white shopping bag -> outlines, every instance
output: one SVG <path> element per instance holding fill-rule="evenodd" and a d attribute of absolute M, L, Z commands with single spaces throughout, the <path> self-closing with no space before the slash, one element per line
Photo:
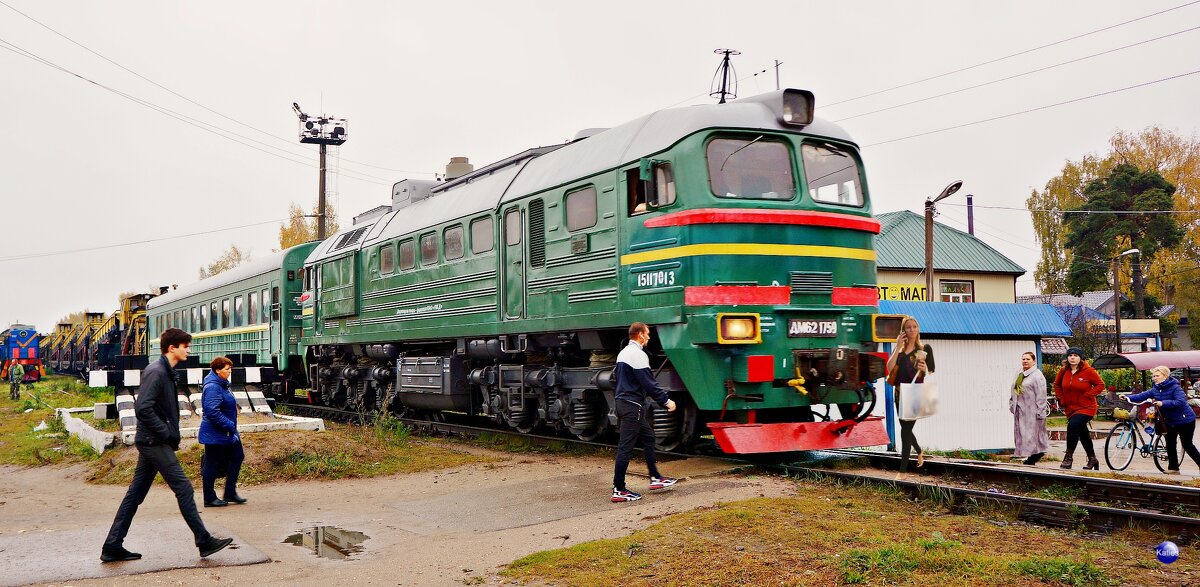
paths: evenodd
<path fill-rule="evenodd" d="M 938 406 L 938 393 L 937 384 L 932 382 L 916 383 L 919 372 L 910 383 L 903 385 L 900 391 L 899 420 L 916 420 L 937 414 Z"/>

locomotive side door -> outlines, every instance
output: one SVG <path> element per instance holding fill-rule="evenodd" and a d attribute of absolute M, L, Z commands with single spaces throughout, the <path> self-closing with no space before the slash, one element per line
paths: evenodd
<path fill-rule="evenodd" d="M 514 206 L 504 211 L 502 222 L 503 258 L 498 279 L 502 280 L 503 302 L 503 316 L 505 320 L 514 320 L 522 318 L 524 314 L 525 292 L 525 260 L 523 250 L 523 215 L 520 206 Z"/>

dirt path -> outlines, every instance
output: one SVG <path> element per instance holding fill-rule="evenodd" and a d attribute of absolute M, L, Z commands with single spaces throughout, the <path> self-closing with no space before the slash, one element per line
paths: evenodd
<path fill-rule="evenodd" d="M 729 465 L 703 458 L 667 463 L 661 467 L 665 474 L 691 477 L 673 489 L 632 504 L 609 503 L 611 459 L 593 457 L 519 456 L 496 452 L 503 460 L 455 469 L 371 479 L 250 486 L 243 491 L 250 504 L 202 511 L 204 519 L 229 529 L 275 561 L 246 567 L 192 568 L 124 577 L 120 583 L 132 586 L 220 581 L 240 585 L 460 585 L 477 578 L 495 584 L 497 567 L 529 553 L 600 538 L 619 537 L 649 525 L 662 515 L 749 497 L 792 495 L 792 484 L 775 478 L 721 474 Z M 0 536 L 93 526 L 108 527 L 125 487 L 87 485 L 79 468 L 0 468 L 5 482 L 0 489 Z M 282 542 L 288 535 L 323 524 L 367 534 L 362 553 L 345 562 L 318 558 L 311 551 Z M 155 520 L 172 523 L 179 531 L 161 540 L 191 541 L 168 488 L 156 484 L 133 524 Z M 127 547 L 153 557 L 154 545 L 128 542 Z M 71 581 L 76 586 L 112 584 L 109 580 Z M 630 488 L 645 487 L 645 477 L 630 477 Z M 99 552 L 99 543 L 78 548 Z M 630 470 L 645 470 L 639 461 Z"/>

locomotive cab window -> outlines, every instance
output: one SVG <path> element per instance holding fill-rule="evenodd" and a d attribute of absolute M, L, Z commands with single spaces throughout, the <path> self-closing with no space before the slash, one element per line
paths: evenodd
<path fill-rule="evenodd" d="M 434 265 L 438 262 L 437 237 L 435 233 L 428 233 L 420 236 L 421 262 L 422 266 Z"/>
<path fill-rule="evenodd" d="M 513 246 L 521 244 L 521 218 L 519 209 L 513 208 L 506 212 L 505 217 L 505 242 L 507 246 Z"/>
<path fill-rule="evenodd" d="M 810 197 L 817 202 L 859 207 L 863 206 L 863 197 L 859 183 L 859 171 L 858 164 L 853 154 L 844 148 L 829 143 L 805 143 L 801 148 L 802 159 Z"/>
<path fill-rule="evenodd" d="M 708 142 L 706 154 L 711 190 L 715 196 L 728 198 L 775 200 L 791 200 L 795 193 L 795 182 L 789 148 L 784 142 L 759 136 L 752 138 L 718 138 Z"/>
<path fill-rule="evenodd" d="M 380 273 L 386 275 L 392 273 L 395 268 L 395 249 L 390 243 L 379 248 L 380 264 Z"/>
<path fill-rule="evenodd" d="M 596 191 L 594 187 L 589 187 L 566 194 L 565 201 L 566 225 L 568 231 L 573 231 L 594 227 L 597 222 L 597 210 Z"/>
<path fill-rule="evenodd" d="M 399 244 L 399 264 L 401 270 L 409 270 L 414 268 L 416 263 L 415 250 L 415 246 L 413 240 L 405 240 Z"/>
<path fill-rule="evenodd" d="M 473 220 L 470 225 L 471 233 L 471 247 L 472 253 L 477 255 L 491 251 L 494 247 L 493 222 L 491 217 L 483 217 Z"/>
<path fill-rule="evenodd" d="M 443 235 L 444 241 L 444 252 L 446 260 L 453 260 L 463 258 L 465 249 L 464 240 L 464 229 L 460 224 L 445 230 Z"/>
<path fill-rule="evenodd" d="M 657 208 L 672 204 L 676 201 L 675 182 L 672 169 L 670 163 L 657 163 L 652 166 L 653 172 L 650 181 L 641 180 L 639 168 L 627 170 L 626 175 L 628 214 L 633 215 L 645 213 Z"/>

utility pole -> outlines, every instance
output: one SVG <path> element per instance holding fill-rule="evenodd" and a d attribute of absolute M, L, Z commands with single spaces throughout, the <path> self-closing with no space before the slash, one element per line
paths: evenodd
<path fill-rule="evenodd" d="M 300 130 L 300 143 L 319 145 L 318 209 L 316 214 L 317 220 L 317 240 L 324 240 L 326 236 L 326 222 L 327 212 L 326 201 L 327 145 L 339 146 L 347 140 L 347 119 L 329 117 L 323 114 L 319 117 L 312 117 L 303 112 L 295 101 L 292 108 L 299 118 Z"/>
<path fill-rule="evenodd" d="M 718 104 L 722 104 L 726 103 L 727 99 L 736 99 L 736 87 L 737 85 L 736 74 L 732 66 L 730 58 L 733 55 L 740 55 L 739 51 L 731 49 L 715 49 L 714 53 L 723 55 L 722 62 L 718 67 L 714 77 L 713 83 L 710 87 L 710 96 L 719 98 Z"/>
<path fill-rule="evenodd" d="M 962 181 L 957 180 L 944 188 L 938 196 L 927 198 L 925 205 L 925 253 L 926 275 L 926 302 L 940 301 L 940 295 L 935 295 L 935 288 L 933 253 L 933 219 L 936 214 L 936 203 L 956 193 L 962 187 Z"/>
<path fill-rule="evenodd" d="M 776 84 L 776 90 L 781 90 L 780 83 L 780 66 L 783 64 L 779 61 L 774 59 L 775 67 L 774 65 L 775 70 Z"/>

